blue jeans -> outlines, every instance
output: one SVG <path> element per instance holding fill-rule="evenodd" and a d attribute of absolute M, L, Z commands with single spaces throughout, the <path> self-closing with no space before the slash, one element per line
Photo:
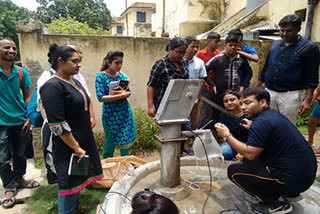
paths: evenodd
<path fill-rule="evenodd" d="M 23 135 L 22 129 L 22 125 L 17 126 L 0 126 L 0 176 L 2 180 L 4 189 L 13 185 L 17 180 L 22 178 L 26 172 L 25 146 L 27 141 L 27 137 Z M 13 164 L 12 169 L 9 164 L 11 159 Z"/>
<path fill-rule="evenodd" d="M 233 149 L 229 143 L 225 142 L 221 144 L 220 147 L 222 148 L 223 154 L 225 160 L 230 160 L 234 158 L 237 154 L 237 151 Z"/>
<path fill-rule="evenodd" d="M 74 194 L 65 196 L 60 196 L 60 193 L 58 193 L 58 202 L 59 214 L 74 214 L 78 205 L 80 204 L 79 199 L 79 192 Z"/>

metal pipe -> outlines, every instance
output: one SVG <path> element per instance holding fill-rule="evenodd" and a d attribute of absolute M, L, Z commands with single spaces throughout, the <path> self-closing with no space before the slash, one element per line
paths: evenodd
<path fill-rule="evenodd" d="M 314 10 L 315 6 L 319 3 L 319 0 L 308 0 L 308 3 L 307 18 L 305 31 L 305 35 L 304 37 L 309 40 L 311 39 L 312 27 L 314 14 Z"/>
<path fill-rule="evenodd" d="M 163 18 L 162 29 L 162 33 L 166 32 L 165 31 L 165 0 L 163 0 Z"/>
<path fill-rule="evenodd" d="M 164 187 L 168 187 L 172 188 L 179 185 L 181 180 L 180 175 L 180 163 L 181 145 L 181 141 L 177 140 L 173 140 L 170 142 L 162 142 L 161 149 L 161 173 L 160 182 Z M 161 126 L 161 134 L 160 134 L 162 139 L 178 139 L 181 135 L 181 124 L 175 124 L 173 125 Z"/>

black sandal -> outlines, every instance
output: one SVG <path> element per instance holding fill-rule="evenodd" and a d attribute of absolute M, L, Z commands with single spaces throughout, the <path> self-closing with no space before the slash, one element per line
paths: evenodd
<path fill-rule="evenodd" d="M 2 199 L 1 204 L 4 209 L 10 208 L 13 207 L 16 201 L 15 197 L 17 192 L 17 189 L 15 188 L 6 188 L 5 191 L 5 195 L 8 192 L 13 192 L 13 196 L 9 197 L 6 197 Z M 4 202 L 9 201 L 9 203 L 6 203 Z"/>

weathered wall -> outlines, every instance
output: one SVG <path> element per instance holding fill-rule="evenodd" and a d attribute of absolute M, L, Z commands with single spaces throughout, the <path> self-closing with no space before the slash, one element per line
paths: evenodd
<path fill-rule="evenodd" d="M 124 51 L 125 57 L 122 71 L 130 77 L 130 86 L 132 91 L 132 95 L 129 99 L 132 108 L 140 107 L 146 109 L 147 107 L 146 84 L 148 80 L 151 68 L 154 62 L 167 54 L 164 49 L 168 41 L 166 38 L 140 38 L 126 37 L 104 36 L 90 36 L 68 35 L 45 35 L 41 33 L 41 24 L 32 27 L 33 30 L 26 28 L 22 31 L 21 28 L 27 25 L 19 25 L 19 40 L 21 55 L 21 59 L 23 64 L 29 71 L 33 84 L 35 84 L 38 77 L 44 70 L 49 68 L 49 64 L 47 61 L 47 56 L 48 48 L 51 43 L 55 43 L 59 45 L 66 44 L 70 44 L 78 46 L 83 52 L 84 56 L 82 64 L 81 71 L 87 82 L 91 95 L 97 122 L 96 131 L 102 131 L 101 116 L 101 110 L 102 104 L 97 101 L 95 94 L 95 78 L 100 69 L 104 56 L 111 50 L 117 49 Z M 255 47 L 259 55 L 260 59 L 259 63 L 251 63 L 254 74 L 252 81 L 252 86 L 255 82 L 259 72 L 262 68 L 268 50 L 271 43 L 270 41 L 245 41 L 246 44 Z M 203 49 L 207 43 L 204 40 L 200 43 Z M 223 49 L 223 41 L 222 41 L 219 49 Z"/>
<path fill-rule="evenodd" d="M 29 71 L 33 84 L 35 84 L 38 77 L 44 70 L 50 68 L 47 56 L 49 44 L 55 43 L 59 45 L 70 44 L 78 46 L 83 52 L 84 57 L 82 64 L 81 71 L 86 80 L 91 94 L 97 122 L 96 130 L 103 131 L 101 121 L 101 108 L 102 104 L 97 101 L 95 94 L 95 78 L 100 69 L 103 59 L 108 52 L 116 49 L 124 51 L 125 57 L 122 71 L 130 77 L 130 85 L 132 92 L 132 96 L 128 99 L 133 108 L 138 107 L 147 108 L 146 95 L 146 86 L 152 65 L 158 59 L 162 57 L 166 54 L 165 49 L 168 40 L 161 38 L 141 38 L 125 37 L 103 36 L 56 35 L 42 35 L 39 29 L 37 31 L 25 33 L 20 30 L 19 36 L 19 40 L 21 55 L 21 60 L 23 64 Z"/>
<path fill-rule="evenodd" d="M 264 24 L 268 21 L 268 16 L 269 6 L 268 4 L 264 4 L 256 10 L 253 11 L 249 14 L 244 16 L 239 19 L 233 21 L 235 22 L 225 22 L 220 28 L 224 27 L 226 28 L 219 32 L 222 36 L 226 35 L 230 30 L 235 29 L 240 29 L 243 31 L 247 31 L 253 28 L 258 27 Z M 230 18 L 234 19 L 234 17 Z M 229 23 L 229 25 L 226 24 Z"/>
<path fill-rule="evenodd" d="M 239 11 L 243 8 L 247 6 L 246 5 L 247 0 L 224 0 L 222 1 L 224 5 L 223 19 L 221 20 L 224 20 L 228 18 L 233 15 Z"/>
<path fill-rule="evenodd" d="M 244 1 L 230 0 L 225 0 L 225 10 L 222 19 L 223 21 L 216 27 L 212 30 L 225 35 L 230 29 L 238 28 L 244 31 L 248 31 L 254 28 L 259 27 L 263 25 L 268 24 L 270 28 L 279 28 L 278 23 L 283 17 L 289 14 L 295 14 L 296 11 L 305 10 L 308 8 L 308 0 L 269 0 L 261 7 L 257 10 L 249 14 L 245 14 L 237 9 L 241 9 L 242 6 L 245 7 Z M 311 37 L 311 41 L 320 41 L 320 34 L 317 32 L 320 27 L 320 3 L 318 3 L 314 11 L 313 25 Z M 300 34 L 304 35 L 305 32 L 306 20 L 302 22 Z"/>
<path fill-rule="evenodd" d="M 134 33 L 136 37 L 151 37 L 152 30 L 151 25 L 150 23 L 135 23 L 134 28 Z"/>
<path fill-rule="evenodd" d="M 209 22 L 184 22 L 179 24 L 181 25 L 179 26 L 180 30 L 180 35 L 178 36 L 185 37 L 195 35 L 197 35 L 204 32 L 208 31 L 211 29 L 212 29 L 213 24 Z"/>
<path fill-rule="evenodd" d="M 279 21 L 286 15 L 290 14 L 294 14 L 295 11 L 300 10 L 307 9 L 308 7 L 308 1 L 306 0 L 280 0 L 282 1 L 276 0 L 270 0 L 269 3 L 269 18 L 273 23 L 278 24 Z M 320 3 L 318 3 L 314 10 L 313 27 L 312 31 L 311 40 L 316 41 L 320 41 L 320 36 L 319 32 L 320 24 Z M 306 21 L 302 23 L 302 29 L 300 33 L 304 36 L 305 30 Z"/>
<path fill-rule="evenodd" d="M 164 28 L 166 32 L 169 32 L 170 37 L 179 36 L 191 35 L 195 35 L 200 34 L 212 28 L 215 24 L 219 23 L 221 18 L 223 9 L 223 5 L 222 0 L 181 0 L 177 1 L 165 0 L 165 26 Z M 158 38 L 162 33 L 163 19 L 163 4 L 164 0 L 157 0 L 157 11 L 153 18 L 152 25 L 153 23 L 152 30 Z M 189 25 L 198 26 L 197 28 L 191 27 Z"/>

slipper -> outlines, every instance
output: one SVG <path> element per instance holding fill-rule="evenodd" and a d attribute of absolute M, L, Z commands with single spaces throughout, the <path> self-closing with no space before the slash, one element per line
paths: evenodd
<path fill-rule="evenodd" d="M 16 201 L 15 197 L 16 193 L 16 188 L 9 188 L 5 190 L 5 195 L 8 192 L 13 192 L 13 196 L 10 197 L 6 197 L 1 200 L 1 204 L 4 209 L 5 209 L 13 207 Z M 7 201 L 9 201 L 9 203 L 4 203 Z"/>
<path fill-rule="evenodd" d="M 190 156 L 194 156 L 194 154 L 193 149 L 192 151 L 189 147 L 188 149 L 184 149 L 184 152 L 188 154 Z"/>
<path fill-rule="evenodd" d="M 18 184 L 17 188 L 22 188 L 31 189 L 36 188 L 40 186 L 40 183 L 32 179 L 31 178 L 28 182 L 28 184 L 23 186 L 23 185 L 20 184 L 24 182 L 24 181 L 19 184 Z"/>

